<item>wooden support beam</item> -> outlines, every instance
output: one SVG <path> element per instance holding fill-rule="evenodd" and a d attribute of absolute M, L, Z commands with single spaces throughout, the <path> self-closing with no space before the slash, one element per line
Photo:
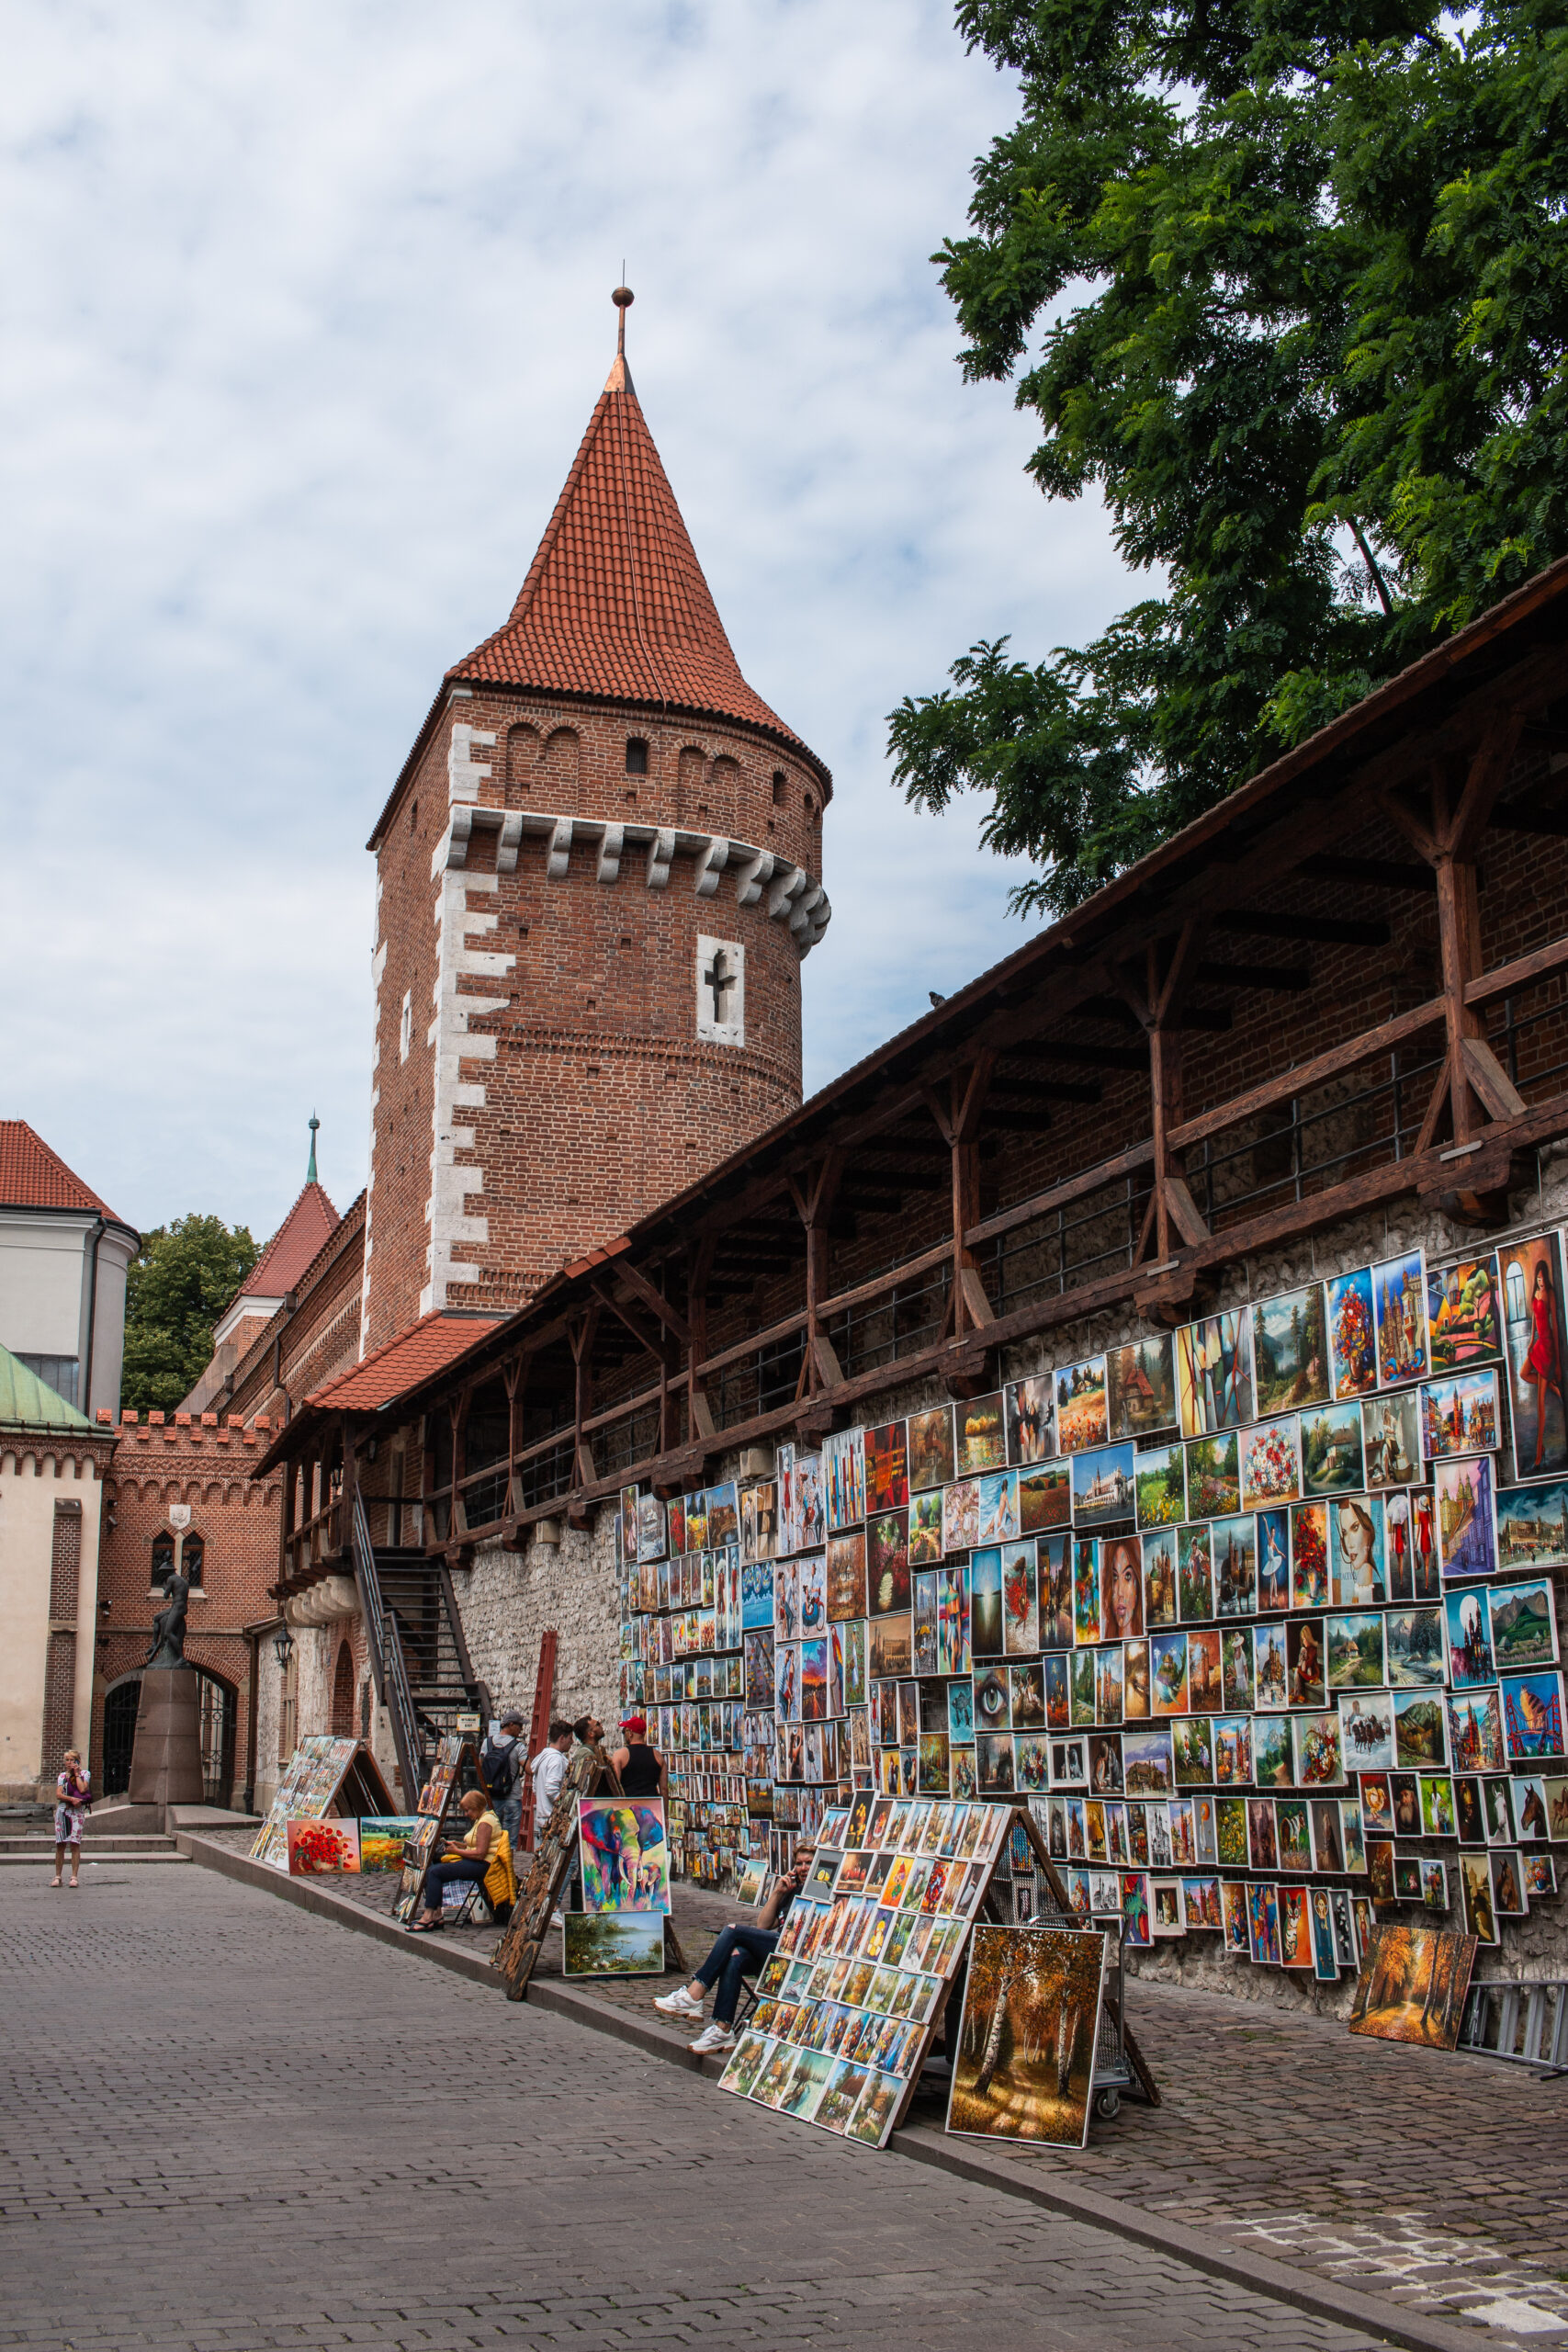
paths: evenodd
<path fill-rule="evenodd" d="M 1231 961 L 1205 960 L 1197 966 L 1196 977 L 1200 981 L 1235 989 L 1283 993 L 1303 993 L 1312 986 L 1312 974 L 1306 966 L 1273 966 Z"/>
<path fill-rule="evenodd" d="M 1428 864 L 1359 857 L 1324 852 L 1306 858 L 1303 870 L 1316 878 L 1337 880 L 1371 888 L 1428 894 L 1436 888 Z"/>
<path fill-rule="evenodd" d="M 996 1059 L 995 1052 L 985 1048 L 967 1069 L 953 1074 L 947 1104 L 931 1096 L 931 1108 L 951 1148 L 953 1278 L 950 1300 L 953 1337 L 961 1336 L 965 1328 L 980 1328 L 994 1319 L 966 1234 L 979 1214 L 979 1129 Z"/>
<path fill-rule="evenodd" d="M 691 1340 L 690 1329 L 685 1320 L 652 1282 L 631 1262 L 628 1256 L 614 1267 L 611 1279 L 625 1283 L 666 1328 L 682 1349 L 689 1347 Z"/>
<path fill-rule="evenodd" d="M 1219 910 L 1213 918 L 1214 928 L 1233 935 L 1294 940 L 1303 942 L 1376 947 L 1389 944 L 1393 934 L 1388 923 L 1375 920 L 1314 916 L 1303 913 L 1236 908 Z"/>

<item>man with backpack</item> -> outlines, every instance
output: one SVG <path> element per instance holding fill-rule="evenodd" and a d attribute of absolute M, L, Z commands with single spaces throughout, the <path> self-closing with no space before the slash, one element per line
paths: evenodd
<path fill-rule="evenodd" d="M 523 1717 L 513 1710 L 501 1716 L 501 1738 L 487 1737 L 480 1754 L 480 1763 L 492 1805 L 508 1836 L 513 1855 L 518 1849 L 522 1806 L 522 1773 L 525 1757 L 522 1736 L 524 1728 Z"/>

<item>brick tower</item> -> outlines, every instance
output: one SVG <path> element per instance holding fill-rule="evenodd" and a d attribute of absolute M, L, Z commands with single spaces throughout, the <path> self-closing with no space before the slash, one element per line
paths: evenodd
<path fill-rule="evenodd" d="M 800 965 L 829 918 L 820 878 L 821 814 L 832 789 L 829 773 L 742 679 L 625 365 L 626 288 L 618 288 L 618 356 L 508 621 L 448 673 L 368 843 L 378 857 L 372 1128 L 361 1347 L 369 1351 L 431 1310 L 512 1311 L 553 1271 L 683 1188 L 799 1103 L 801 1088 Z"/>

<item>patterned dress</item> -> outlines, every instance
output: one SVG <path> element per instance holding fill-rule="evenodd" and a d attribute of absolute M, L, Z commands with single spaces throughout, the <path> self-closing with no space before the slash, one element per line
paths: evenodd
<path fill-rule="evenodd" d="M 62 1770 L 57 1777 L 57 1802 L 54 1816 L 54 1838 L 57 1844 L 81 1845 L 85 1815 L 91 1800 L 89 1791 L 90 1774 L 84 1769 L 73 1774 Z"/>

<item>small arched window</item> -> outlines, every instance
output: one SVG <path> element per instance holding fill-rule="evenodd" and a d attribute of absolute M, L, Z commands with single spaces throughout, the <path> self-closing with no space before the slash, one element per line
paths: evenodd
<path fill-rule="evenodd" d="M 632 738 L 627 740 L 626 749 L 626 773 L 631 775 L 645 776 L 649 772 L 649 745 L 645 739 Z"/>
<path fill-rule="evenodd" d="M 417 830 L 419 812 L 419 802 L 416 796 L 410 804 L 408 829 L 411 834 L 414 833 Z"/>
<path fill-rule="evenodd" d="M 154 1537 L 152 1547 L 152 1580 L 155 1586 L 164 1576 L 173 1572 L 175 1559 L 175 1543 L 173 1535 L 164 1533 Z"/>
<path fill-rule="evenodd" d="M 184 1536 L 180 1551 L 180 1562 L 182 1570 L 194 1586 L 200 1587 L 203 1582 L 205 1550 L 204 1539 L 198 1534 L 188 1531 Z"/>
<path fill-rule="evenodd" d="M 786 780 L 784 773 L 781 771 L 773 771 L 772 778 L 772 800 L 774 807 L 783 806 L 785 798 Z"/>

